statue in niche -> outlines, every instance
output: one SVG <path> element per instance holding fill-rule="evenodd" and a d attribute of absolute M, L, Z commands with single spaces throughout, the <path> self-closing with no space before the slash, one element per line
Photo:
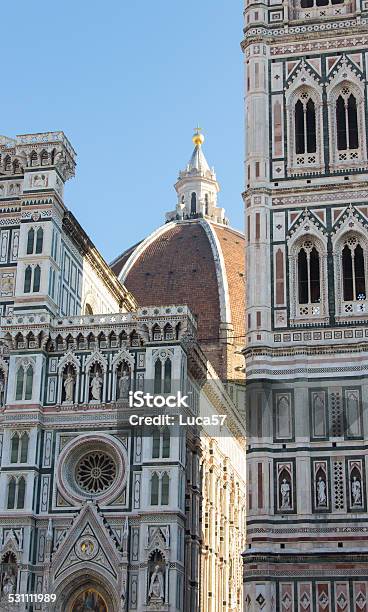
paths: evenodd
<path fill-rule="evenodd" d="M 121 372 L 121 374 L 118 381 L 118 387 L 119 391 L 118 395 L 118 399 L 126 399 L 128 396 L 130 388 L 131 381 L 130 380 L 130 373 L 129 369 L 125 366 L 123 366 Z"/>
<path fill-rule="evenodd" d="M 290 500 L 290 485 L 285 478 L 282 481 L 280 489 L 281 497 L 281 510 L 289 510 L 291 509 Z"/>
<path fill-rule="evenodd" d="M 361 483 L 359 479 L 355 476 L 353 476 L 353 480 L 351 482 L 351 490 L 353 505 L 356 506 L 361 506 L 362 504 Z"/>
<path fill-rule="evenodd" d="M 103 382 L 103 381 L 98 369 L 96 368 L 95 372 L 90 384 L 92 398 L 92 402 L 93 401 L 101 402 L 101 393 Z"/>
<path fill-rule="evenodd" d="M 317 484 L 317 504 L 319 507 L 328 505 L 327 504 L 326 487 L 326 483 L 322 478 L 321 475 L 318 479 Z"/>
<path fill-rule="evenodd" d="M 156 564 L 150 580 L 149 594 L 148 596 L 150 600 L 160 600 L 164 601 L 164 580 L 161 568 L 159 564 Z"/>
<path fill-rule="evenodd" d="M 0 407 L 3 407 L 5 403 L 5 382 L 3 377 L 1 375 L 0 380 Z"/>
<path fill-rule="evenodd" d="M 16 584 L 16 579 L 15 575 L 11 572 L 6 571 L 4 576 L 3 583 L 2 592 L 6 595 L 12 594 L 15 592 Z"/>
<path fill-rule="evenodd" d="M 74 399 L 74 392 L 75 378 L 74 378 L 72 368 L 68 369 L 67 375 L 64 381 L 65 398 L 65 402 L 72 403 L 73 403 Z"/>

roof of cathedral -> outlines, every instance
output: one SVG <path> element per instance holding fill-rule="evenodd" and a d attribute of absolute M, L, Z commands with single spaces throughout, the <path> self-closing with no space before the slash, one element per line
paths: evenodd
<path fill-rule="evenodd" d="M 204 219 L 176 221 L 165 224 L 136 246 L 127 250 L 113 262 L 112 268 L 122 282 L 135 297 L 140 306 L 158 305 L 171 305 L 177 303 L 187 303 L 198 319 L 199 340 L 218 340 L 220 323 L 231 323 L 236 337 L 242 336 L 239 343 L 244 340 L 244 323 L 245 301 L 244 275 L 245 271 L 244 252 L 244 237 L 240 232 Z"/>
<path fill-rule="evenodd" d="M 178 196 L 177 208 L 166 215 L 167 222 L 142 241 L 124 252 L 112 262 L 111 266 L 121 282 L 134 296 L 140 306 L 187 304 L 198 320 L 198 339 L 204 351 L 219 373 L 229 373 L 228 363 L 235 361 L 229 355 L 228 346 L 244 345 L 245 325 L 245 260 L 244 235 L 228 226 L 223 209 L 217 206 L 217 195 L 219 188 L 214 171 L 210 170 L 202 150 L 204 136 L 197 130 L 193 138 L 195 149 L 185 171 L 181 172 L 175 186 Z M 192 211 L 193 194 L 196 208 Z M 209 200 L 205 204 L 205 194 Z"/>

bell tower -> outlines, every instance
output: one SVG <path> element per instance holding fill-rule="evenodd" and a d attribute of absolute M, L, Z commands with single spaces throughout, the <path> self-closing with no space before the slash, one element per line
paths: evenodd
<path fill-rule="evenodd" d="M 245 207 L 247 286 L 247 337 L 244 351 L 248 392 L 248 547 L 244 554 L 245 611 L 357 610 L 368 605 L 368 545 L 365 534 L 368 527 L 366 486 L 368 425 L 366 398 L 368 365 L 368 248 L 366 84 L 367 80 L 368 3 L 363 0 L 300 0 L 269 3 L 250 0 L 245 3 L 243 48 L 245 71 Z M 358 561 L 357 539 L 363 552 Z"/>

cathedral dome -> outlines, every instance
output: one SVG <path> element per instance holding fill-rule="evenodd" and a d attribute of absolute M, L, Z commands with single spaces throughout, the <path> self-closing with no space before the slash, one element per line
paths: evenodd
<path fill-rule="evenodd" d="M 166 223 L 140 243 L 130 248 L 112 262 L 111 267 L 121 281 L 135 297 L 140 306 L 187 304 L 198 320 L 198 339 L 203 351 L 221 377 L 242 379 L 243 365 L 239 352 L 244 345 L 245 335 L 245 254 L 244 235 L 228 226 L 224 209 L 217 206 L 217 196 L 220 189 L 214 169 L 210 169 L 202 149 L 204 138 L 198 127 L 193 138 L 195 148 L 185 169 L 180 172 L 175 187 L 177 194 L 176 209 L 166 214 Z"/>
<path fill-rule="evenodd" d="M 162 226 L 140 243 L 127 250 L 112 263 L 112 269 L 133 295 L 140 306 L 187 304 L 198 319 L 198 338 L 203 350 L 219 374 L 225 377 L 239 378 L 239 360 L 236 356 L 236 350 L 244 344 L 244 323 L 245 301 L 244 276 L 244 236 L 240 232 L 205 218 L 173 220 Z"/>

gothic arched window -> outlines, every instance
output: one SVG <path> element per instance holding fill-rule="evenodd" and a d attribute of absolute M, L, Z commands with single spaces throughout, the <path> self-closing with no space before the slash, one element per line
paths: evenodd
<path fill-rule="evenodd" d="M 357 301 L 366 300 L 366 284 L 365 261 L 365 255 L 362 247 L 357 237 L 355 236 L 350 236 L 345 242 L 342 252 L 342 264 L 343 286 L 343 297 L 344 301 Z"/>
<path fill-rule="evenodd" d="M 308 304 L 319 303 L 321 298 L 320 283 L 320 262 L 319 253 L 311 241 L 305 241 L 298 254 L 298 296 L 299 304 Z"/>
<path fill-rule="evenodd" d="M 340 94 L 337 99 L 336 104 L 336 117 L 337 147 L 339 151 L 343 150 L 358 149 L 359 145 L 358 115 L 357 108 L 357 102 L 355 96 L 350 91 L 349 87 L 343 87 Z"/>
<path fill-rule="evenodd" d="M 316 114 L 315 105 L 312 99 L 307 92 L 302 92 L 298 100 L 295 105 L 295 114 L 294 118 L 295 132 L 295 148 L 296 154 L 315 153 L 316 151 Z"/>
<path fill-rule="evenodd" d="M 33 368 L 30 364 L 26 369 L 23 365 L 19 367 L 16 378 L 16 400 L 32 400 L 33 384 Z"/>
<path fill-rule="evenodd" d="M 155 364 L 154 377 L 154 393 L 157 394 L 161 393 L 162 387 L 162 364 L 160 359 L 158 359 Z"/>
<path fill-rule="evenodd" d="M 171 380 L 172 368 L 171 361 L 168 357 L 165 362 L 164 369 L 164 393 L 170 393 L 171 391 Z"/>
<path fill-rule="evenodd" d="M 17 499 L 16 508 L 19 509 L 23 509 L 24 507 L 25 499 L 25 495 L 26 483 L 24 477 L 21 477 L 18 482 L 17 493 Z"/>
<path fill-rule="evenodd" d="M 152 439 L 152 458 L 170 458 L 170 433 L 168 427 L 161 430 L 159 428 L 155 428 L 153 432 Z"/>
<path fill-rule="evenodd" d="M 48 152 L 45 150 L 43 150 L 41 154 L 41 165 L 43 166 L 48 165 L 48 161 L 49 157 Z"/>
<path fill-rule="evenodd" d="M 161 480 L 161 505 L 168 505 L 169 503 L 169 477 L 167 473 L 164 473 Z"/>
<path fill-rule="evenodd" d="M 26 484 L 25 479 L 22 475 L 17 481 L 13 476 L 9 481 L 8 485 L 7 498 L 7 509 L 23 509 L 25 504 L 25 498 Z"/>
<path fill-rule="evenodd" d="M 37 153 L 34 151 L 32 151 L 30 157 L 30 164 L 32 167 L 37 166 L 38 158 Z"/>
<path fill-rule="evenodd" d="M 34 229 L 32 228 L 28 231 L 27 242 L 27 254 L 32 254 L 34 249 Z"/>
<path fill-rule="evenodd" d="M 19 434 L 15 433 L 11 440 L 11 463 L 26 463 L 28 458 L 28 453 L 29 437 L 27 433 Z"/>
<path fill-rule="evenodd" d="M 24 284 L 24 293 L 30 293 L 31 288 L 32 270 L 31 266 L 28 266 L 25 271 Z"/>
<path fill-rule="evenodd" d="M 42 228 L 38 228 L 36 235 L 36 251 L 35 249 L 36 254 L 40 254 L 42 253 L 43 245 L 43 230 Z"/>
<path fill-rule="evenodd" d="M 16 483 L 15 478 L 11 478 L 8 484 L 7 505 L 7 509 L 14 509 L 15 505 L 16 489 Z"/>
<path fill-rule="evenodd" d="M 40 290 L 40 283 L 41 269 L 39 265 L 37 265 L 34 270 L 33 287 L 33 292 L 39 292 Z"/>
<path fill-rule="evenodd" d="M 159 478 L 158 474 L 154 473 L 151 479 L 151 505 L 155 506 L 160 504 L 159 503 Z"/>

